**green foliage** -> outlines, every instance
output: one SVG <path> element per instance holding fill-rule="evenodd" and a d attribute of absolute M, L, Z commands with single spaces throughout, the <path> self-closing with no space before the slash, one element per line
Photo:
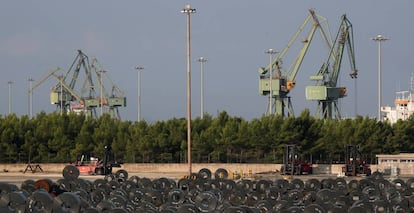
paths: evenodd
<path fill-rule="evenodd" d="M 366 156 L 373 157 L 377 154 L 388 154 L 404 152 L 414 152 L 414 116 L 405 121 L 399 121 L 393 125 L 365 117 L 358 116 L 353 119 L 345 119 L 340 121 L 316 119 L 310 115 L 309 111 L 305 110 L 297 117 L 265 116 L 247 121 L 240 117 L 234 117 L 222 111 L 215 117 L 206 114 L 203 119 L 197 118 L 192 121 L 191 141 L 192 161 L 196 163 L 206 162 L 229 163 L 281 163 L 284 152 L 284 147 L 288 144 L 295 144 L 300 150 L 300 157 L 320 162 L 344 161 L 344 146 L 349 145 L 359 145 Z M 18 117 L 13 114 L 4 117 L 0 116 L 0 163 L 29 162 L 33 163 L 60 162 L 73 162 L 79 159 L 82 155 L 89 156 L 102 157 L 106 146 L 111 146 L 114 160 L 119 162 L 132 163 L 162 162 L 185 163 L 187 159 L 187 120 L 183 118 L 175 118 L 150 124 L 144 121 L 136 122 L 114 120 L 108 115 L 104 115 L 97 119 L 75 114 L 61 115 L 57 113 L 47 114 L 43 112 L 30 119 L 26 116 Z"/>

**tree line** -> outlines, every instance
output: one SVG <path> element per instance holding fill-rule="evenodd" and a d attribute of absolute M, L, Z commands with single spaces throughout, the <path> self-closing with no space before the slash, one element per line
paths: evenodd
<path fill-rule="evenodd" d="M 414 118 L 398 122 L 392 125 L 386 122 L 380 122 L 373 118 L 358 116 L 352 119 L 336 120 L 323 120 L 312 117 L 307 109 L 297 117 L 264 116 L 249 121 L 237 116 L 230 116 L 224 110 L 215 117 L 206 114 L 202 119 L 198 117 L 192 120 L 192 146 L 191 150 L 193 163 L 282 163 L 284 148 L 287 144 L 294 144 L 300 148 L 299 154 L 302 158 L 310 160 L 314 163 L 344 162 L 344 147 L 348 145 L 358 145 L 363 156 L 371 163 L 375 162 L 375 154 L 393 154 L 403 152 L 414 152 Z M 87 156 L 102 157 L 106 146 L 110 146 L 113 159 L 126 163 L 187 163 L 187 123 L 186 118 L 177 118 L 149 123 L 142 121 L 138 122 L 114 120 L 108 114 L 95 119 L 83 115 L 51 113 L 41 112 L 32 118 L 25 116 L 18 117 L 14 114 L 0 117 L 0 163 L 57 163 L 74 162 L 83 155 Z"/>

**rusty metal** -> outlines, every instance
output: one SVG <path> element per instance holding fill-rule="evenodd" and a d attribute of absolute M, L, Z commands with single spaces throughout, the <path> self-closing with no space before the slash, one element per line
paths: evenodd
<path fill-rule="evenodd" d="M 48 179 L 40 179 L 34 182 L 36 183 L 34 185 L 36 189 L 43 189 L 48 192 L 50 193 L 52 188 L 53 182 L 52 180 Z"/>

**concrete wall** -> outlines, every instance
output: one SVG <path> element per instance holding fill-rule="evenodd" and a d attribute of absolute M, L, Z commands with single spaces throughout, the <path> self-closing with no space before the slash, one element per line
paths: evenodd
<path fill-rule="evenodd" d="M 207 168 L 214 172 L 219 168 L 223 168 L 227 170 L 232 172 L 236 172 L 240 174 L 245 174 L 249 173 L 254 174 L 259 173 L 274 172 L 280 170 L 281 166 L 280 164 L 241 164 L 234 163 L 230 164 L 192 164 L 192 172 L 197 172 L 203 168 Z M 153 164 L 149 163 L 147 164 L 123 164 L 121 169 L 124 169 L 130 173 L 182 173 L 184 174 L 188 172 L 188 164 Z M 314 164 L 313 169 L 314 174 L 337 174 L 341 171 L 342 165 L 336 165 Z M 36 164 L 31 164 L 33 170 L 40 171 L 39 167 L 46 173 L 61 173 L 63 169 L 67 164 L 39 164 L 39 166 L 36 170 Z M 0 164 L 0 172 L 23 172 L 27 168 L 28 164 Z M 31 172 L 30 167 L 27 172 Z"/>
<path fill-rule="evenodd" d="M 385 174 L 396 175 L 413 175 L 414 173 L 414 163 L 382 163 L 378 165 L 372 165 L 371 167 L 372 171 L 377 171 L 381 172 Z"/>

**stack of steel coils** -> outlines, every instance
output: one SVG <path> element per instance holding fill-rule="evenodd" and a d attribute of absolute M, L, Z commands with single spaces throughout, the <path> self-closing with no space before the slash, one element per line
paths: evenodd
<path fill-rule="evenodd" d="M 353 213 L 362 212 L 414 212 L 414 179 L 409 179 L 405 181 L 401 179 L 387 180 L 380 173 L 376 172 L 370 177 L 358 180 L 354 179 L 348 181 L 344 178 L 310 179 L 303 181 L 301 179 L 254 180 L 247 179 L 236 181 L 228 179 L 228 172 L 224 169 L 217 169 L 214 174 L 207 168 L 177 181 L 163 177 L 156 179 L 141 178 L 137 176 L 128 177 L 127 171 L 121 170 L 102 179 L 96 179 L 94 182 L 79 178 L 79 171 L 75 166 L 67 165 L 63 171 L 63 178 L 54 182 L 49 179 L 31 180 L 24 181 L 20 188 L 12 184 L 0 183 L 0 213 L 14 212 L 55 213 L 63 212 L 110 213 L 156 212 L 171 213 L 202 212 L 247 213 L 266 212 L 292 212 L 319 213 L 330 212 L 334 213 L 349 212 Z"/>

